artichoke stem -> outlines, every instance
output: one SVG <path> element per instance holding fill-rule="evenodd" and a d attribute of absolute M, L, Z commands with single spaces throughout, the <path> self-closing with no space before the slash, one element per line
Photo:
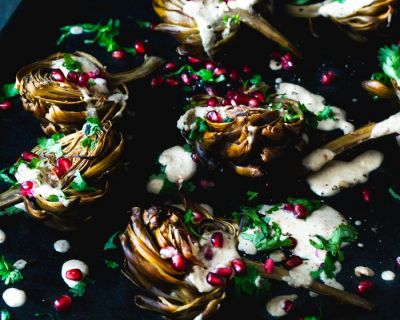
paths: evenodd
<path fill-rule="evenodd" d="M 364 90 L 373 95 L 377 96 L 382 99 L 392 99 L 396 97 L 396 96 L 392 89 L 380 82 L 376 80 L 367 80 L 362 82 L 362 86 Z"/>
<path fill-rule="evenodd" d="M 334 288 L 318 282 L 313 281 L 307 289 L 319 294 L 331 297 L 336 300 L 341 302 L 361 308 L 369 311 L 373 311 L 375 309 L 375 305 L 364 299 L 354 294 Z M 275 267 L 273 273 L 268 273 L 264 270 L 264 266 L 262 263 L 249 260 L 245 260 L 247 264 L 256 267 L 260 275 L 265 278 L 274 280 L 283 281 L 283 277 L 288 276 L 288 271 L 280 267 Z"/>
<path fill-rule="evenodd" d="M 322 6 L 323 2 L 322 3 L 318 3 L 309 5 L 297 5 L 289 4 L 285 6 L 285 10 L 288 15 L 291 16 L 299 18 L 314 18 L 320 16 L 319 12 L 319 8 Z"/>
<path fill-rule="evenodd" d="M 20 194 L 20 193 L 19 189 L 12 188 L 0 194 L 0 208 L 1 210 L 5 209 L 14 205 L 22 202 L 23 201 L 23 197 Z"/>

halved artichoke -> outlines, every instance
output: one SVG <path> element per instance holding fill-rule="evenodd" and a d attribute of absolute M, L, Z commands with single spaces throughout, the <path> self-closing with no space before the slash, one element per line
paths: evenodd
<path fill-rule="evenodd" d="M 72 230 L 77 228 L 83 223 L 91 218 L 94 212 L 90 207 L 105 195 L 109 187 L 107 175 L 119 165 L 124 147 L 124 139 L 121 133 L 112 128 L 112 121 L 107 121 L 101 125 L 85 124 L 83 129 L 71 134 L 64 136 L 60 134 L 53 135 L 50 139 L 42 138 L 37 146 L 30 152 L 25 152 L 12 168 L 12 172 L 18 183 L 9 190 L 0 195 L 0 209 L 23 202 L 28 215 L 55 229 L 62 230 Z"/>
<path fill-rule="evenodd" d="M 129 93 L 125 83 L 144 77 L 160 66 L 164 61 L 157 57 L 148 57 L 142 65 L 135 69 L 121 73 L 111 74 L 106 72 L 105 68 L 95 57 L 83 52 L 76 52 L 73 54 L 57 53 L 27 66 L 18 71 L 16 78 L 16 86 L 20 93 L 24 109 L 32 113 L 41 121 L 44 132 L 48 135 L 58 132 L 70 133 L 80 129 L 88 116 L 88 109 L 94 108 L 102 121 L 112 120 L 121 115 L 125 108 Z M 56 68 L 58 73 L 62 72 L 60 80 L 51 75 Z M 85 78 L 79 79 L 80 72 L 86 73 Z M 67 74 L 72 70 L 71 76 Z"/>
<path fill-rule="evenodd" d="M 250 177 L 258 177 L 268 174 L 269 167 L 272 162 L 295 149 L 300 150 L 304 147 L 302 133 L 304 125 L 304 115 L 299 106 L 299 102 L 277 96 L 272 99 L 270 105 L 254 108 L 244 105 L 213 107 L 207 107 L 205 102 L 207 97 L 196 97 L 197 106 L 187 111 L 178 121 L 178 127 L 189 144 L 194 145 L 194 149 L 201 163 L 210 169 L 225 167 L 233 169 L 237 174 Z M 221 122 L 212 122 L 208 113 L 215 112 L 221 117 Z M 296 115 L 289 121 L 285 120 L 287 114 Z"/>
<path fill-rule="evenodd" d="M 189 54 L 197 56 L 203 56 L 205 54 L 211 57 L 234 39 L 238 32 L 241 22 L 261 33 L 267 38 L 277 43 L 281 46 L 291 51 L 298 56 L 301 55 L 295 46 L 276 29 L 271 25 L 267 21 L 254 11 L 253 6 L 258 5 L 263 5 L 268 6 L 266 2 L 257 0 L 241 1 L 234 0 L 228 1 L 209 0 L 201 1 L 171 0 L 153 0 L 153 7 L 155 11 L 163 21 L 155 29 L 165 32 L 174 36 L 181 45 L 178 48 L 178 52 L 182 54 Z"/>
<path fill-rule="evenodd" d="M 373 0 L 360 2 L 362 0 L 351 0 L 352 2 L 359 1 L 360 5 L 352 10 L 342 10 L 336 7 L 342 7 L 347 6 L 346 1 L 327 0 L 307 5 L 301 5 L 287 4 L 286 11 L 289 15 L 294 17 L 311 19 L 319 17 L 326 17 L 330 19 L 342 29 L 353 39 L 357 41 L 365 41 L 370 33 L 386 29 L 390 26 L 391 19 L 395 11 L 395 4 L 397 0 Z"/>

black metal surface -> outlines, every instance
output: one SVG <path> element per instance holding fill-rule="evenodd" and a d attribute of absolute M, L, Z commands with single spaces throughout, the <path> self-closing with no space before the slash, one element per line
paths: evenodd
<path fill-rule="evenodd" d="M 8 236 L 6 242 L 0 245 L 0 252 L 12 261 L 22 258 L 30 262 L 24 271 L 25 279 L 14 287 L 25 289 L 28 297 L 27 305 L 11 311 L 14 320 L 34 319 L 34 313 L 51 312 L 59 319 L 159 319 L 155 315 L 138 310 L 133 303 L 133 296 L 138 290 L 117 271 L 105 268 L 104 258 L 112 258 L 122 262 L 121 252 L 104 253 L 102 248 L 109 235 L 118 230 L 123 230 L 129 219 L 128 209 L 134 205 L 147 206 L 153 199 L 145 193 L 146 180 L 150 174 L 156 172 L 155 159 L 162 150 L 182 141 L 175 127 L 175 121 L 181 112 L 179 94 L 170 90 L 152 91 L 148 79 L 131 85 L 130 113 L 119 124 L 128 138 L 126 157 L 127 170 L 116 174 L 111 194 L 95 215 L 94 223 L 77 233 L 58 233 L 22 216 L 0 217 L 0 226 Z M 352 270 L 359 265 L 366 265 L 376 270 L 375 287 L 366 297 L 378 306 L 376 313 L 369 313 L 338 304 L 326 298 L 310 298 L 305 290 L 288 288 L 273 283 L 273 294 L 285 292 L 301 294 L 296 309 L 289 319 L 317 313 L 320 305 L 325 319 L 399 319 L 400 281 L 386 282 L 380 279 L 380 273 L 385 270 L 395 270 L 395 259 L 400 253 L 399 248 L 400 204 L 393 201 L 387 193 L 388 186 L 398 184 L 400 172 L 398 167 L 400 152 L 394 138 L 388 137 L 358 148 L 344 155 L 343 159 L 354 157 L 363 150 L 372 148 L 383 151 L 386 156 L 383 166 L 372 174 L 367 186 L 373 191 L 370 205 L 363 202 L 361 195 L 362 186 L 355 187 L 325 201 L 345 214 L 353 222 L 357 219 L 363 222 L 359 228 L 361 248 L 355 245 L 345 250 L 346 260 L 338 279 L 350 291 L 355 292 L 357 281 Z M 324 95 L 329 103 L 347 109 L 348 117 L 358 126 L 372 120 L 379 120 L 396 111 L 390 104 L 372 101 L 361 89 L 360 82 L 377 69 L 376 53 L 380 43 L 390 43 L 390 39 L 364 44 L 354 43 L 329 23 L 321 28 L 321 39 L 311 38 L 305 22 L 280 19 L 277 23 L 287 36 L 296 41 L 305 56 L 304 60 L 298 63 L 296 72 L 273 72 L 268 69 L 268 56 L 274 46 L 253 33 L 247 32 L 244 40 L 236 45 L 235 54 L 223 57 L 224 61 L 238 65 L 249 64 L 272 83 L 277 76 L 289 81 L 298 81 L 312 91 Z M 128 69 L 139 63 L 139 59 L 128 59 L 124 62 L 114 61 L 103 51 L 91 46 L 85 46 L 79 39 L 71 39 L 58 49 L 55 45 L 59 27 L 68 24 L 103 21 L 111 17 L 122 19 L 123 37 L 130 44 L 136 39 L 148 39 L 149 51 L 169 59 L 177 59 L 174 40 L 164 35 L 135 28 L 135 20 L 156 20 L 149 0 L 122 1 L 100 1 L 69 1 L 52 5 L 39 1 L 24 1 L 0 36 L 2 52 L 0 83 L 12 82 L 19 68 L 59 50 L 85 50 L 95 55 L 112 70 Z M 257 190 L 261 193 L 260 202 L 281 202 L 288 196 L 314 197 L 304 182 L 284 175 L 288 168 L 282 167 L 282 179 L 268 183 L 268 188 L 265 181 L 251 181 L 225 174 L 214 177 L 216 188 L 211 192 L 199 190 L 196 196 L 198 200 L 212 204 L 217 211 L 226 214 L 246 203 L 245 190 Z M 23 150 L 29 150 L 42 133 L 37 120 L 23 111 L 21 105 L 16 104 L 12 110 L 0 113 L 0 167 L 10 166 Z M 64 314 L 58 314 L 51 308 L 54 299 L 66 292 L 67 288 L 60 276 L 62 262 L 73 258 L 83 259 L 89 265 L 95 284 L 89 286 L 85 297 L 74 300 L 71 310 Z M 258 303 L 246 298 L 238 300 L 231 298 L 223 305 L 217 319 L 267 319 L 263 300 Z M 338 76 L 334 85 L 326 87 L 319 84 L 320 73 L 326 68 L 334 70 Z M 71 251 L 66 254 L 55 253 L 53 243 L 63 237 L 71 242 Z M 0 291 L 6 289 L 1 283 Z M 1 299 L 0 309 L 5 305 Z M 324 137 L 334 137 L 336 133 Z"/>

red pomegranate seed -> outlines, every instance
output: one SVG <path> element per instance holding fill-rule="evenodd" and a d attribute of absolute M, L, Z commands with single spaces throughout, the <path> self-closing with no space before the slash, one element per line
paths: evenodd
<path fill-rule="evenodd" d="M 249 98 L 246 94 L 242 93 L 237 93 L 233 98 L 233 99 L 237 104 L 242 105 L 248 105 L 249 103 Z"/>
<path fill-rule="evenodd" d="M 293 256 L 291 257 L 284 262 L 285 266 L 287 269 L 291 269 L 298 266 L 302 264 L 303 260 L 299 257 L 297 256 Z"/>
<path fill-rule="evenodd" d="M 78 84 L 79 82 L 79 73 L 74 71 L 69 71 L 67 75 L 67 77 L 68 81 L 73 82 L 71 83 Z"/>
<path fill-rule="evenodd" d="M 215 183 L 212 181 L 205 179 L 201 179 L 199 183 L 202 188 L 206 189 L 210 189 L 215 187 Z"/>
<path fill-rule="evenodd" d="M 218 68 L 215 68 L 213 72 L 215 76 L 218 76 L 227 74 L 227 70 L 226 69 L 221 67 L 216 67 Z"/>
<path fill-rule="evenodd" d="M 285 312 L 289 313 L 293 310 L 295 306 L 293 302 L 294 301 L 289 300 L 285 300 L 283 308 L 285 311 Z"/>
<path fill-rule="evenodd" d="M 56 300 L 55 299 L 54 306 L 55 310 L 59 312 L 63 312 L 67 311 L 70 307 L 72 303 L 72 298 L 67 295 L 62 295 L 61 297 Z"/>
<path fill-rule="evenodd" d="M 255 91 L 257 92 L 253 92 L 252 96 L 258 100 L 263 103 L 265 102 L 265 97 L 263 93 L 259 91 Z"/>
<path fill-rule="evenodd" d="M 243 71 L 245 74 L 249 74 L 252 73 L 252 68 L 248 65 L 244 65 L 243 67 Z"/>
<path fill-rule="evenodd" d="M 121 59 L 125 58 L 126 54 L 127 53 L 123 50 L 116 50 L 112 52 L 112 58 L 117 59 Z"/>
<path fill-rule="evenodd" d="M 221 102 L 222 106 L 226 106 L 231 105 L 230 99 L 223 99 Z"/>
<path fill-rule="evenodd" d="M 69 171 L 72 166 L 72 162 L 68 159 L 64 157 L 61 157 L 57 159 L 56 164 L 56 172 L 58 177 L 62 177 L 65 173 Z"/>
<path fill-rule="evenodd" d="M 197 212 L 193 212 L 193 219 L 192 219 L 194 223 L 198 223 L 203 220 L 204 216 L 203 218 L 203 215 Z"/>
<path fill-rule="evenodd" d="M 364 188 L 362 191 L 362 195 L 363 199 L 366 203 L 369 203 L 371 200 L 371 193 L 369 189 L 368 188 Z"/>
<path fill-rule="evenodd" d="M 166 63 L 164 67 L 164 70 L 168 71 L 172 71 L 172 70 L 176 69 L 176 64 L 172 62 L 168 62 L 170 63 Z"/>
<path fill-rule="evenodd" d="M 258 99 L 254 98 L 250 98 L 248 101 L 248 105 L 253 108 L 256 108 L 260 106 L 260 103 Z"/>
<path fill-rule="evenodd" d="M 82 270 L 75 268 L 77 269 L 71 269 L 67 271 L 66 270 L 65 276 L 67 279 L 75 281 L 81 281 L 83 279 L 83 275 L 81 271 Z"/>
<path fill-rule="evenodd" d="M 191 78 L 195 80 L 199 80 L 200 78 L 197 74 L 193 74 L 192 73 Z"/>
<path fill-rule="evenodd" d="M 209 106 L 214 107 L 219 105 L 218 99 L 216 97 L 212 97 L 208 99 L 207 102 L 207 106 Z"/>
<path fill-rule="evenodd" d="M 173 256 L 171 260 L 173 268 L 177 271 L 184 271 L 186 268 L 186 261 L 182 255 L 181 254 L 177 254 Z"/>
<path fill-rule="evenodd" d="M 199 64 L 201 61 L 201 59 L 191 56 L 189 56 L 188 59 L 189 63 L 194 64 Z"/>
<path fill-rule="evenodd" d="M 206 114 L 206 118 L 211 122 L 219 123 L 223 121 L 223 120 L 219 113 L 215 111 L 210 111 Z"/>
<path fill-rule="evenodd" d="M 294 211 L 294 205 L 291 203 L 285 203 L 283 207 L 284 210 L 292 212 Z"/>
<path fill-rule="evenodd" d="M 224 284 L 224 279 L 222 277 L 215 273 L 211 272 L 209 272 L 206 279 L 209 284 L 216 287 L 222 287 Z"/>
<path fill-rule="evenodd" d="M 25 181 L 21 183 L 20 190 L 20 194 L 25 197 L 32 196 L 32 191 L 31 191 L 34 185 L 35 184 L 31 181 Z"/>
<path fill-rule="evenodd" d="M 331 85 L 335 78 L 335 76 L 334 72 L 329 70 L 329 71 L 324 72 L 321 76 L 320 82 L 324 85 Z"/>
<path fill-rule="evenodd" d="M 400 267 L 400 257 L 399 255 L 396 259 L 396 264 L 399 269 Z"/>
<path fill-rule="evenodd" d="M 294 216 L 298 219 L 305 219 L 308 215 L 308 211 L 306 207 L 304 205 L 300 204 L 296 204 L 294 207 Z"/>
<path fill-rule="evenodd" d="M 63 73 L 60 69 L 56 69 L 51 72 L 51 77 L 54 81 L 63 82 L 65 81 L 65 77 Z"/>
<path fill-rule="evenodd" d="M 296 239 L 292 237 L 287 238 L 289 239 L 291 243 L 290 247 L 287 248 L 291 249 L 293 249 L 297 246 L 297 242 L 298 243 Z"/>
<path fill-rule="evenodd" d="M 289 53 L 285 53 L 281 58 L 281 64 L 283 69 L 288 71 L 293 69 L 294 67 L 293 59 L 291 54 Z"/>
<path fill-rule="evenodd" d="M 93 71 L 91 71 L 87 73 L 90 79 L 95 79 L 99 77 L 100 77 L 101 72 L 100 69 L 96 69 Z"/>
<path fill-rule="evenodd" d="M 229 79 L 230 77 L 231 81 L 235 81 L 233 82 L 239 81 L 239 75 L 237 70 L 236 69 L 232 69 L 229 74 Z"/>
<path fill-rule="evenodd" d="M 12 106 L 12 102 L 8 100 L 5 100 L 1 102 L 0 105 L 0 109 L 5 110 L 7 110 L 11 108 Z"/>
<path fill-rule="evenodd" d="M 84 87 L 86 87 L 88 83 L 89 79 L 89 77 L 87 73 L 81 73 L 78 80 L 79 86 Z"/>
<path fill-rule="evenodd" d="M 213 96 L 218 96 L 217 90 L 213 87 L 205 87 L 205 90 L 208 95 Z"/>
<path fill-rule="evenodd" d="M 137 40 L 134 45 L 134 47 L 137 53 L 142 54 L 144 54 L 146 50 L 145 49 L 144 43 L 142 41 L 138 40 Z"/>
<path fill-rule="evenodd" d="M 268 273 L 272 273 L 274 269 L 274 262 L 271 258 L 267 258 L 264 264 L 264 270 Z"/>
<path fill-rule="evenodd" d="M 35 153 L 28 151 L 24 151 L 23 153 L 22 151 L 21 157 L 24 161 L 31 162 L 33 158 L 38 158 L 38 157 Z"/>
<path fill-rule="evenodd" d="M 155 76 L 157 77 L 152 78 L 151 82 L 151 86 L 154 87 L 152 88 L 160 86 L 164 81 L 164 78 L 160 75 Z"/>
<path fill-rule="evenodd" d="M 216 273 L 218 275 L 222 277 L 227 278 L 231 276 L 233 272 L 232 268 L 228 267 L 219 267 L 221 268 L 217 268 Z"/>
<path fill-rule="evenodd" d="M 365 280 L 358 283 L 357 289 L 360 294 L 364 294 L 368 291 L 373 287 L 373 282 L 370 280 Z"/>
<path fill-rule="evenodd" d="M 179 81 L 177 79 L 171 78 L 167 78 L 165 81 L 167 85 L 171 87 L 175 87 L 179 85 Z"/>
<path fill-rule="evenodd" d="M 232 90 L 228 90 L 226 93 L 226 98 L 233 99 L 234 97 L 237 93 L 236 91 Z"/>
<path fill-rule="evenodd" d="M 207 61 L 205 64 L 205 68 L 212 71 L 213 70 L 214 70 L 216 66 L 214 62 L 210 61 Z"/>
<path fill-rule="evenodd" d="M 192 160 L 197 163 L 200 161 L 199 155 L 196 153 L 192 153 L 191 156 Z"/>
<path fill-rule="evenodd" d="M 158 25 L 159 24 L 155 22 L 151 22 L 150 24 L 150 28 L 152 31 L 155 30 L 155 29 Z"/>
<path fill-rule="evenodd" d="M 209 247 L 208 246 L 204 253 L 204 256 L 206 260 L 211 260 L 213 257 L 213 253 L 211 248 Z"/>
<path fill-rule="evenodd" d="M 240 275 L 240 274 L 244 274 L 247 270 L 247 265 L 243 260 L 239 259 L 235 259 L 231 261 L 232 266 L 236 273 Z"/>
<path fill-rule="evenodd" d="M 181 79 L 184 84 L 188 86 L 191 85 L 192 80 L 191 79 L 186 73 L 182 73 L 181 75 Z"/>
<path fill-rule="evenodd" d="M 211 242 L 213 246 L 213 247 L 218 248 L 222 248 L 223 246 L 224 241 L 222 232 L 216 231 L 218 232 L 214 232 L 211 237 Z"/>

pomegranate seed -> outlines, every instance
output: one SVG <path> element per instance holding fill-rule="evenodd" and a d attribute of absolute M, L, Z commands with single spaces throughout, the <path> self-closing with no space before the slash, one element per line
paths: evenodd
<path fill-rule="evenodd" d="M 192 219 L 194 223 L 198 223 L 203 220 L 204 216 L 203 218 L 203 215 L 197 212 L 193 212 L 193 219 Z"/>
<path fill-rule="evenodd" d="M 364 188 L 362 191 L 362 195 L 363 199 L 366 203 L 369 203 L 371 200 L 371 193 L 369 189 L 368 188 Z"/>
<path fill-rule="evenodd" d="M 137 53 L 142 54 L 144 54 L 146 50 L 145 49 L 144 43 L 141 41 L 139 40 L 135 42 L 134 47 Z"/>
<path fill-rule="evenodd" d="M 172 71 L 172 70 L 176 69 L 176 64 L 172 62 L 168 62 L 170 63 L 166 63 L 164 67 L 164 70 L 168 71 Z"/>
<path fill-rule="evenodd" d="M 152 31 L 155 30 L 155 29 L 158 25 L 159 24 L 155 22 L 151 22 L 150 24 L 150 28 Z"/>
<path fill-rule="evenodd" d="M 289 246 L 288 248 L 290 249 L 294 249 L 297 245 L 297 243 L 298 243 L 296 239 L 292 237 L 287 238 L 290 240 L 291 244 L 290 248 Z"/>
<path fill-rule="evenodd" d="M 93 71 L 91 71 L 87 73 L 90 79 L 95 79 L 99 77 L 100 77 L 101 72 L 100 69 L 96 69 Z"/>
<path fill-rule="evenodd" d="M 242 105 L 248 105 L 249 103 L 249 97 L 243 93 L 237 93 L 233 98 L 233 99 L 237 104 Z"/>
<path fill-rule="evenodd" d="M 210 189 L 215 187 L 215 183 L 212 181 L 205 179 L 201 179 L 199 183 L 202 188 L 206 189 Z"/>
<path fill-rule="evenodd" d="M 63 312 L 67 311 L 70 307 L 72 303 L 72 298 L 67 295 L 62 295 L 61 297 L 56 300 L 55 299 L 54 306 L 55 310 L 59 312 Z"/>
<path fill-rule="evenodd" d="M 274 262 L 271 258 L 267 258 L 264 264 L 264 270 L 268 273 L 272 273 L 274 268 Z"/>
<path fill-rule="evenodd" d="M 215 111 L 210 111 L 206 114 L 206 118 L 211 122 L 221 123 L 223 120 L 219 113 Z"/>
<path fill-rule="evenodd" d="M 229 74 L 229 79 L 230 77 L 231 81 L 234 81 L 235 82 L 239 80 L 239 75 L 237 70 L 236 69 L 232 69 Z"/>
<path fill-rule="evenodd" d="M 243 71 L 245 74 L 249 74 L 252 73 L 252 68 L 248 65 L 244 65 L 243 67 Z"/>
<path fill-rule="evenodd" d="M 60 69 L 56 69 L 51 72 L 51 77 L 54 81 L 63 82 L 65 81 L 65 77 L 63 73 Z"/>
<path fill-rule="evenodd" d="M 123 50 L 116 50 L 112 52 L 112 58 L 117 59 L 121 59 L 125 58 L 126 54 L 127 53 Z"/>
<path fill-rule="evenodd" d="M 191 84 L 191 79 L 186 73 L 182 73 L 181 75 L 181 79 L 184 84 L 188 86 Z"/>
<path fill-rule="evenodd" d="M 292 55 L 289 53 L 285 53 L 281 58 L 281 64 L 283 69 L 288 71 L 293 69 L 294 67 Z"/>
<path fill-rule="evenodd" d="M 176 248 L 172 246 L 166 246 L 160 250 L 160 254 L 163 259 L 169 259 L 178 254 L 178 252 Z"/>
<path fill-rule="evenodd" d="M 87 73 L 81 73 L 78 80 L 79 86 L 84 87 L 86 87 L 88 83 L 89 77 Z"/>
<path fill-rule="evenodd" d="M 175 87 L 179 85 L 179 81 L 177 79 L 171 78 L 167 78 L 165 81 L 167 85 L 171 87 Z"/>
<path fill-rule="evenodd" d="M 400 257 L 399 255 L 396 259 L 396 264 L 399 269 L 400 267 Z"/>
<path fill-rule="evenodd" d="M 256 108 L 260 106 L 260 103 L 258 99 L 254 98 L 250 98 L 248 102 L 248 105 L 253 108 Z"/>
<path fill-rule="evenodd" d="M 8 100 L 4 100 L 6 101 L 2 101 L 0 104 L 0 109 L 5 110 L 7 110 L 11 108 L 12 106 L 12 102 Z"/>
<path fill-rule="evenodd" d="M 67 271 L 66 270 L 65 276 L 67 279 L 75 281 L 81 281 L 83 279 L 83 275 L 81 271 L 82 270 L 75 268 L 77 269 L 71 269 Z"/>
<path fill-rule="evenodd" d="M 302 264 L 303 260 L 299 257 L 297 256 L 293 256 L 291 257 L 284 262 L 285 266 L 287 269 L 291 269 L 298 266 Z"/>
<path fill-rule="evenodd" d="M 200 78 L 197 74 L 193 74 L 192 73 L 191 78 L 195 80 L 199 80 Z"/>
<path fill-rule="evenodd" d="M 209 272 L 206 279 L 209 284 L 216 287 L 222 287 L 224 285 L 224 281 L 222 277 L 215 273 L 211 272 Z"/>
<path fill-rule="evenodd" d="M 217 90 L 213 87 L 205 87 L 205 90 L 208 95 L 213 96 L 218 96 Z"/>
<path fill-rule="evenodd" d="M 294 205 L 291 203 L 285 203 L 283 207 L 284 210 L 292 212 L 294 211 Z"/>
<path fill-rule="evenodd" d="M 230 99 L 235 98 L 233 97 L 237 94 L 236 92 L 232 90 L 228 90 L 225 96 Z"/>
<path fill-rule="evenodd" d="M 324 85 L 331 85 L 335 78 L 335 73 L 334 75 L 333 71 L 325 71 L 321 76 L 320 82 Z"/>
<path fill-rule="evenodd" d="M 308 211 L 306 207 L 304 205 L 300 204 L 296 204 L 294 207 L 294 216 L 298 219 L 305 219 L 308 215 Z"/>
<path fill-rule="evenodd" d="M 172 265 L 175 270 L 178 271 L 184 271 L 186 268 L 186 261 L 182 255 L 178 254 L 177 254 L 173 256 L 171 262 L 172 260 Z"/>
<path fill-rule="evenodd" d="M 245 262 L 243 260 L 239 259 L 233 259 L 231 263 L 233 268 L 237 274 L 244 274 L 247 270 L 247 266 Z"/>
<path fill-rule="evenodd" d="M 227 74 L 227 70 L 226 69 L 221 67 L 218 67 L 214 69 L 213 74 L 216 76 L 224 75 Z"/>
<path fill-rule="evenodd" d="M 213 257 L 213 253 L 211 248 L 209 247 L 208 246 L 204 253 L 204 256 L 206 260 L 211 260 Z"/>
<path fill-rule="evenodd" d="M 194 64 L 199 64 L 201 61 L 201 59 L 191 56 L 189 56 L 188 59 L 189 63 Z"/>
<path fill-rule="evenodd" d="M 259 91 L 255 91 L 257 92 L 253 92 L 252 96 L 258 100 L 259 101 L 263 103 L 265 102 L 265 97 L 263 93 Z"/>
<path fill-rule="evenodd" d="M 160 86 L 164 81 L 164 78 L 162 76 L 158 75 L 156 77 L 152 78 L 151 82 L 151 86 L 154 87 L 152 88 Z"/>
<path fill-rule="evenodd" d="M 38 157 L 35 153 L 27 151 L 23 151 L 25 152 L 22 152 L 21 157 L 24 161 L 31 162 L 33 158 L 38 158 Z"/>
<path fill-rule="evenodd" d="M 192 160 L 197 163 L 200 161 L 199 155 L 196 153 L 192 153 L 191 156 Z"/>
<path fill-rule="evenodd" d="M 213 70 L 214 70 L 216 66 L 214 62 L 210 61 L 209 61 L 205 63 L 205 68 L 212 71 Z"/>
<path fill-rule="evenodd" d="M 216 97 L 212 97 L 208 99 L 207 102 L 207 106 L 209 106 L 214 107 L 219 105 L 218 99 Z"/>
<path fill-rule="evenodd" d="M 223 247 L 223 243 L 224 241 L 222 232 L 216 231 L 218 232 L 214 232 L 211 237 L 211 242 L 213 246 L 213 247 L 217 248 L 221 248 Z"/>
<path fill-rule="evenodd" d="M 219 267 L 221 268 L 217 268 L 216 273 L 218 275 L 222 277 L 227 278 L 231 276 L 233 272 L 232 268 L 228 267 Z"/>
<path fill-rule="evenodd" d="M 368 291 L 373 287 L 373 282 L 370 280 L 366 280 L 362 281 L 358 284 L 357 289 L 360 294 L 364 294 Z"/>
<path fill-rule="evenodd" d="M 221 102 L 222 106 L 226 106 L 231 105 L 231 103 L 229 99 L 223 99 Z"/>
<path fill-rule="evenodd" d="M 293 311 L 293 310 L 295 306 L 293 302 L 294 301 L 289 300 L 285 300 L 284 303 L 283 310 L 284 308 L 285 312 L 289 313 L 289 312 Z"/>
<path fill-rule="evenodd" d="M 79 82 L 79 73 L 74 71 L 69 71 L 67 75 L 67 77 L 68 81 L 73 82 L 71 83 L 78 84 Z"/>
<path fill-rule="evenodd" d="M 62 177 L 64 174 L 70 170 L 72 166 L 72 162 L 68 159 L 64 157 L 61 157 L 57 159 L 56 164 L 56 172 L 58 177 Z"/>
<path fill-rule="evenodd" d="M 31 191 L 34 185 L 35 184 L 31 181 L 23 181 L 25 182 L 21 183 L 20 190 L 20 194 L 25 197 L 32 196 L 32 191 Z"/>

